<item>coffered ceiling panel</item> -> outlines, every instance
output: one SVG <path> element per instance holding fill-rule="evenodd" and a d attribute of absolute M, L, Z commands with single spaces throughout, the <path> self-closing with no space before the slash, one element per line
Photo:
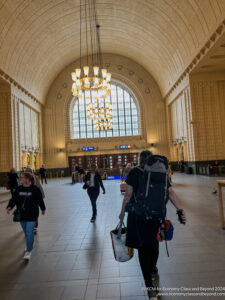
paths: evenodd
<path fill-rule="evenodd" d="M 119 54 L 131 58 L 143 66 L 154 76 L 160 87 L 163 95 L 169 90 L 177 79 L 225 17 L 225 0 L 96 0 L 98 18 L 101 29 L 101 38 L 102 52 Z M 80 0 L 0 0 L 0 68 L 24 87 L 42 102 L 44 102 L 48 90 L 53 80 L 61 70 L 73 61 L 79 58 L 79 10 Z M 83 5 L 86 0 L 81 0 Z"/>

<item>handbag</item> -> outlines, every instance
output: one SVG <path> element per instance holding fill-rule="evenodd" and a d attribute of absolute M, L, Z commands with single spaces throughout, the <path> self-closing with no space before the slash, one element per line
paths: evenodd
<path fill-rule="evenodd" d="M 19 209 L 15 209 L 17 210 L 14 210 L 13 215 L 13 221 L 16 222 L 20 222 L 21 220 L 21 211 Z"/>
<path fill-rule="evenodd" d="M 120 221 L 116 228 L 110 232 L 110 234 L 112 242 L 113 251 L 115 260 L 119 262 L 125 262 L 130 260 L 133 256 L 133 248 L 127 247 L 126 244 L 126 234 L 127 230 L 123 222 L 124 221 Z"/>
<path fill-rule="evenodd" d="M 174 226 L 173 226 L 171 221 L 169 220 L 165 220 L 160 226 L 158 230 L 157 236 L 157 240 L 160 242 L 164 241 L 163 240 L 167 241 L 172 240 L 173 236 Z"/>
<path fill-rule="evenodd" d="M 17 208 L 16 208 L 13 213 L 13 221 L 16 222 L 20 222 L 21 220 L 21 210 Z M 27 197 L 25 197 L 25 199 L 21 207 L 22 210 L 25 210 L 25 204 Z"/>
<path fill-rule="evenodd" d="M 173 223 L 169 220 L 164 220 L 166 221 L 162 222 L 158 230 L 157 236 L 157 240 L 160 242 L 165 241 L 167 254 L 169 258 L 169 253 L 168 249 L 167 242 L 168 241 L 172 240 L 173 237 L 174 227 L 172 224 Z"/>

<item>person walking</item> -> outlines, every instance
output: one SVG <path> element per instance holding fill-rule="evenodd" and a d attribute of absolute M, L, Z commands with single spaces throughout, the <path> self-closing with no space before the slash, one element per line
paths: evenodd
<path fill-rule="evenodd" d="M 84 178 L 84 183 L 85 181 L 84 188 L 87 188 L 87 192 L 91 202 L 93 212 L 92 215 L 90 222 L 95 222 L 97 214 L 96 202 L 100 192 L 100 186 L 101 186 L 104 195 L 106 193 L 105 190 L 101 177 L 97 169 L 95 164 L 92 164 L 91 167 L 91 171 L 88 172 Z"/>
<path fill-rule="evenodd" d="M 11 213 L 10 212 L 15 205 L 20 212 L 20 223 L 25 235 L 26 241 L 26 251 L 24 257 L 25 260 L 30 260 L 31 256 L 31 252 L 33 248 L 34 238 L 34 228 L 36 224 L 38 218 L 39 212 L 39 207 L 41 208 L 42 214 L 45 214 L 46 209 L 41 192 L 34 184 L 34 179 L 32 174 L 24 172 L 26 173 L 21 173 L 20 180 L 21 185 L 18 187 L 9 202 L 7 208 L 7 213 Z"/>
<path fill-rule="evenodd" d="M 157 239 L 157 235 L 161 222 L 161 220 L 157 218 L 143 218 L 134 212 L 129 212 L 127 220 L 127 231 L 126 246 L 137 249 L 138 251 L 139 262 L 148 292 L 149 299 L 153 300 L 157 299 L 158 292 L 157 291 L 157 281 L 158 275 L 157 262 L 159 254 L 159 243 Z M 119 217 L 121 221 L 123 220 L 126 206 L 129 202 L 135 202 L 139 200 L 136 197 L 138 190 L 140 187 L 145 165 L 152 154 L 153 153 L 147 150 L 139 153 L 139 165 L 130 171 L 126 179 L 127 187 Z M 168 192 L 168 197 L 176 208 L 181 223 L 186 223 L 186 217 L 184 212 L 181 207 L 179 199 L 173 190 L 168 180 L 167 184 Z"/>
<path fill-rule="evenodd" d="M 45 166 L 44 167 L 44 163 L 40 169 L 39 168 L 39 173 L 41 177 L 41 181 L 42 185 L 45 180 L 45 184 L 47 184 L 47 179 L 46 174 L 47 172 Z"/>
<path fill-rule="evenodd" d="M 16 168 L 12 168 L 8 174 L 7 175 L 8 181 L 7 183 L 9 186 L 12 197 L 13 195 L 13 194 L 18 186 L 18 175 L 15 169 Z"/>
<path fill-rule="evenodd" d="M 35 174 L 34 173 L 33 169 L 30 167 L 28 167 L 24 169 L 25 171 L 26 172 L 27 172 L 33 175 L 34 181 L 34 185 L 38 187 L 40 189 L 42 196 L 43 200 L 45 198 L 45 194 L 41 184 L 40 181 L 39 176 Z M 37 233 L 38 231 L 38 220 L 37 218 L 36 224 L 34 228 L 34 233 Z"/>

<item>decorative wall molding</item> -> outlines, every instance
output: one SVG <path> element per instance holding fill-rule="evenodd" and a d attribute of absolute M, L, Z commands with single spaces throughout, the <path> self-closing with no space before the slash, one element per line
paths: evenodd
<path fill-rule="evenodd" d="M 35 102 L 41 105 L 44 105 L 35 97 L 25 88 L 10 76 L 1 69 L 0 70 L 0 77 L 10 84 L 13 85 L 22 92 Z"/>
<path fill-rule="evenodd" d="M 185 69 L 171 88 L 167 93 L 164 98 L 165 99 L 169 97 L 174 90 L 175 90 L 185 77 L 185 76 L 189 75 L 205 56 L 209 51 L 215 44 L 220 37 L 225 33 L 225 20 L 223 20 L 223 21 L 218 27 L 205 44 L 193 59 L 190 63 Z"/>

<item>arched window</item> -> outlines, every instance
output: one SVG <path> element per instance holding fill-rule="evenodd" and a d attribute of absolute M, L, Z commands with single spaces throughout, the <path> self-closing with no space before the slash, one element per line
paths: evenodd
<path fill-rule="evenodd" d="M 132 136 L 139 135 L 139 124 L 138 113 L 135 101 L 134 100 L 130 93 L 120 86 L 115 84 L 111 84 L 111 90 L 110 103 L 112 103 L 113 126 L 113 130 L 100 131 L 94 130 L 93 121 L 87 118 L 86 100 L 85 96 L 81 99 L 76 100 L 73 111 L 73 131 L 75 139 L 92 138 L 111 137 L 128 136 Z"/>

